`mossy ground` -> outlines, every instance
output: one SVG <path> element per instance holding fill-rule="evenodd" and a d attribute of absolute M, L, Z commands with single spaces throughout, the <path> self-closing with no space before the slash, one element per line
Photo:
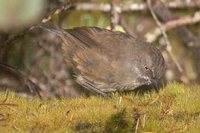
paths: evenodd
<path fill-rule="evenodd" d="M 69 99 L 61 98 L 61 100 L 48 100 L 42 101 L 38 99 L 27 99 L 17 96 L 12 93 L 7 94 L 5 93 L 0 94 L 0 132 L 73 132 L 107 132 L 111 133 L 133 132 L 137 131 L 138 132 L 170 133 L 174 132 L 197 133 L 200 131 L 200 87 L 198 86 L 189 87 L 179 84 L 174 83 L 165 87 L 158 93 L 154 92 L 146 94 L 142 96 L 131 93 L 123 95 L 116 94 L 111 97 L 113 98 L 106 99 L 102 97 L 94 96 L 87 98 L 81 97 L 83 98 Z"/>

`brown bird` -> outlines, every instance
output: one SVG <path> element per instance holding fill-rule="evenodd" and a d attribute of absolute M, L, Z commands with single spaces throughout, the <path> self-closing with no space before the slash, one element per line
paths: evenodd
<path fill-rule="evenodd" d="M 128 34 L 95 27 L 80 27 L 72 29 L 65 30 L 61 30 L 46 28 L 41 25 L 41 28 L 45 29 L 55 34 L 61 38 L 63 42 L 62 49 L 63 47 L 63 53 L 67 62 L 70 63 L 74 71 L 77 83 L 89 90 L 95 92 L 104 96 L 106 96 L 106 93 L 116 91 L 128 91 L 133 90 L 139 87 L 144 85 L 148 85 L 157 84 L 160 78 L 163 76 L 165 68 L 165 63 L 160 51 L 153 45 L 146 42 L 142 39 Z"/>

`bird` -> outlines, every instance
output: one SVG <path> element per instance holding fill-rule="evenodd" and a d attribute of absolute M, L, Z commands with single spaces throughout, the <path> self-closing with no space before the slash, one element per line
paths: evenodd
<path fill-rule="evenodd" d="M 154 45 L 147 42 L 143 39 L 126 33 L 95 27 L 76 27 L 72 29 L 65 29 L 67 30 L 42 26 L 39 27 L 58 36 L 62 41 L 62 49 L 65 60 L 73 69 L 74 75 L 76 82 L 84 88 L 92 92 L 99 94 L 103 96 L 107 96 L 111 92 L 118 92 L 131 91 L 144 85 L 150 86 L 153 85 L 157 85 L 160 80 L 163 76 L 165 71 L 165 62 L 163 57 L 159 49 Z"/>

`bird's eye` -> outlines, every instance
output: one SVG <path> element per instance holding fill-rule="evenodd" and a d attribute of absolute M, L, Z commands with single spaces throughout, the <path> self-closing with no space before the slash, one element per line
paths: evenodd
<path fill-rule="evenodd" d="M 144 66 L 145 70 L 149 70 L 149 67 L 146 65 Z"/>

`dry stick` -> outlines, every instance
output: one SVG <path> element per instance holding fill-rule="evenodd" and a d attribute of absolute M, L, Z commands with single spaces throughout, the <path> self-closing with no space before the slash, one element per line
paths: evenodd
<path fill-rule="evenodd" d="M 172 48 L 167 35 L 163 27 L 162 26 L 162 25 L 159 21 L 152 8 L 151 4 L 151 0 L 147 0 L 147 3 L 150 11 L 153 17 L 153 18 L 161 31 L 165 40 L 166 44 L 166 49 L 168 53 L 177 67 L 180 73 L 184 72 L 183 71 L 182 67 L 180 65 L 175 58 L 172 53 Z"/>
<path fill-rule="evenodd" d="M 189 25 L 194 24 L 200 22 L 200 11 L 198 11 L 194 13 L 195 14 L 191 16 L 187 16 L 174 20 L 172 20 L 162 25 L 163 30 L 166 31 L 176 28 L 180 26 Z M 145 36 L 146 37 L 148 42 L 154 42 L 162 33 L 160 29 L 159 28 L 155 28 L 152 32 L 147 33 Z"/>
<path fill-rule="evenodd" d="M 135 131 L 134 133 L 137 133 L 139 125 L 140 119 L 138 118 L 136 122 Z"/>
<path fill-rule="evenodd" d="M 188 28 L 184 26 L 180 26 L 180 27 L 175 28 L 175 30 L 177 34 L 183 42 L 183 44 L 191 53 L 195 62 L 194 61 L 194 65 L 197 71 L 197 82 L 200 83 L 200 61 L 199 63 L 200 57 L 200 48 L 199 50 L 200 44 L 200 39 L 191 32 Z M 163 2 L 159 1 L 158 1 L 153 5 L 153 9 L 156 14 L 157 15 L 158 15 L 161 21 L 166 23 L 167 22 L 178 18 L 177 16 L 171 13 L 171 12 L 166 6 Z"/>
<path fill-rule="evenodd" d="M 55 9 L 52 14 L 49 14 L 46 18 L 42 19 L 42 23 L 45 23 L 51 20 L 53 18 L 51 17 L 60 13 L 65 10 L 70 9 L 68 8 L 72 7 L 73 3 L 72 0 L 71 0 L 67 2 L 63 5 Z"/>
<path fill-rule="evenodd" d="M 117 6 L 118 0 L 112 0 L 111 5 L 111 30 L 114 30 L 117 25 L 119 24 L 119 19 L 120 21 L 119 17 L 120 19 L 119 14 L 120 12 L 121 14 L 121 12 L 120 8 L 117 8 Z"/>
<path fill-rule="evenodd" d="M 84 10 L 97 11 L 110 12 L 111 8 L 111 5 L 110 4 L 106 4 L 100 3 L 102 4 L 87 2 L 89 3 L 76 3 L 72 6 L 77 10 Z M 141 11 L 148 10 L 148 8 L 146 4 L 147 3 L 127 3 L 129 4 L 124 4 L 116 7 L 119 9 L 121 9 L 122 12 L 133 11 Z M 168 2 L 170 3 L 166 3 L 167 7 L 173 9 L 178 9 L 193 8 L 200 7 L 200 2 L 188 2 L 190 3 L 186 2 Z"/>
<path fill-rule="evenodd" d="M 47 86 L 39 81 L 38 79 L 32 76 L 28 76 L 28 79 L 35 85 L 39 88 L 40 88 L 41 91 L 37 92 L 38 94 L 39 92 L 39 96 L 41 99 L 45 99 L 48 97 L 44 94 L 46 94 L 45 91 L 46 89 L 47 91 Z"/>

